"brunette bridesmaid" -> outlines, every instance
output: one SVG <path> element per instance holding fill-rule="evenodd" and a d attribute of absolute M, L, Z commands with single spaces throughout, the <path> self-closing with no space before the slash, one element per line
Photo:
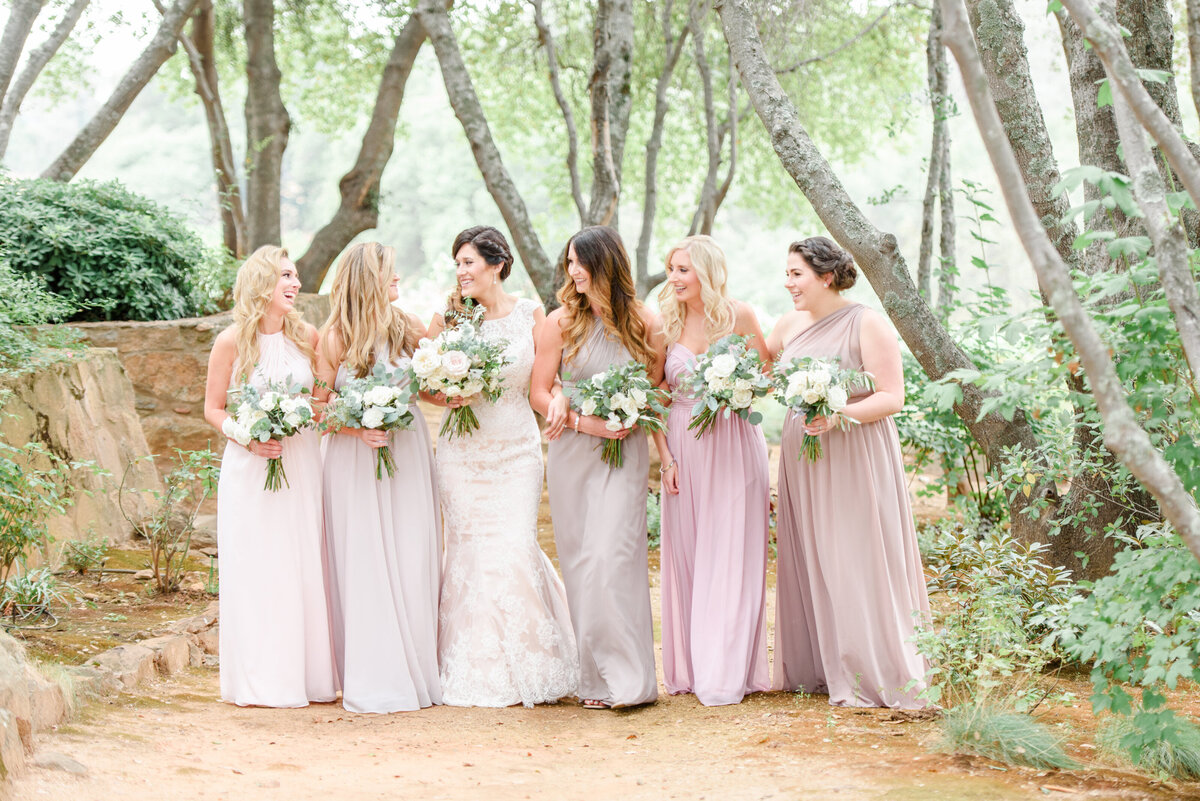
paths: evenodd
<path fill-rule="evenodd" d="M 721 417 L 699 439 L 688 429 L 696 399 L 674 393 L 710 345 L 731 333 L 747 337 L 766 363 L 768 356 L 759 324 L 750 306 L 727 297 L 725 255 L 709 236 L 684 238 L 667 256 L 667 282 L 659 296 L 667 348 L 665 371 L 667 387 L 673 394 L 666 433 L 654 433 L 662 464 L 662 632 L 664 683 L 671 694 L 693 692 L 704 705 L 738 704 L 747 693 L 770 690 L 766 649 L 765 596 L 770 484 L 766 443 L 761 429 L 737 416 Z"/>
<path fill-rule="evenodd" d="M 343 705 L 348 711 L 379 713 L 415 710 L 441 702 L 436 639 L 441 554 L 440 541 L 441 524 L 429 433 L 414 397 L 412 428 L 392 432 L 344 427 L 329 437 L 326 450 L 324 477 L 325 520 L 335 653 L 343 694 Z M 331 315 L 321 332 L 319 347 L 319 376 L 326 387 L 318 391 L 318 398 L 342 387 L 348 379 L 366 377 L 380 362 L 390 369 L 403 366 L 425 330 L 419 321 L 391 304 L 398 296 L 394 249 L 374 242 L 352 245 L 338 265 L 331 292 Z M 376 449 L 388 445 L 396 465 L 393 476 L 375 477 Z"/>
<path fill-rule="evenodd" d="M 223 453 L 218 490 L 218 536 L 220 577 L 220 680 L 222 700 L 242 706 L 297 707 L 336 700 L 336 689 L 322 563 L 321 459 L 318 434 L 311 428 L 280 441 L 252 442 L 245 448 L 230 438 Z M 238 270 L 234 290 L 233 323 L 217 336 L 209 359 L 204 418 L 220 431 L 231 421 L 226 408 L 228 390 L 247 382 L 263 392 L 272 383 L 313 386 L 315 330 L 301 320 L 293 304 L 301 286 L 296 269 L 283 248 L 264 246 L 255 251 Z M 268 459 L 281 458 L 288 482 L 276 492 L 264 489 Z"/>
<path fill-rule="evenodd" d="M 813 237 L 790 245 L 785 282 L 796 310 L 781 317 L 767 343 L 780 364 L 798 357 L 836 358 L 844 368 L 868 371 L 875 377 L 875 391 L 858 391 L 840 413 L 805 424 L 802 418 L 790 414 L 785 423 L 780 457 L 775 664 L 775 688 L 828 694 L 830 703 L 842 706 L 916 708 L 924 705 L 917 697 L 927 666 L 911 642 L 917 620 L 929 616 L 928 600 L 893 415 L 903 407 L 904 394 L 900 352 L 896 336 L 883 317 L 840 295 L 855 283 L 857 271 L 850 256 L 826 237 Z M 824 456 L 814 462 L 797 458 L 804 433 L 820 437 Z"/>
<path fill-rule="evenodd" d="M 531 405 L 545 417 L 549 412 L 547 480 L 558 553 L 579 650 L 580 676 L 578 696 L 586 708 L 626 707 L 653 702 L 658 697 L 648 582 L 646 507 L 649 459 L 646 434 L 639 429 L 610 432 L 599 417 L 552 411 L 555 376 L 560 373 L 565 391 L 614 365 L 636 360 L 646 364 L 651 382 L 661 382 L 664 357 L 660 321 L 636 297 L 627 253 L 616 230 L 596 225 L 579 231 L 567 244 L 561 268 L 565 281 L 557 296 L 562 306 L 550 314 L 540 333 L 531 381 Z M 624 466 L 611 468 L 600 459 L 601 438 L 624 438 Z"/>

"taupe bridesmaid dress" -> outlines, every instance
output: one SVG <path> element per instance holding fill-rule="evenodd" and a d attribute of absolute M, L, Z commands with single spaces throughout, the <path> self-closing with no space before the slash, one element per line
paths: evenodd
<path fill-rule="evenodd" d="M 600 446 L 604 440 L 568 429 L 548 446 L 547 481 L 558 555 L 579 650 L 580 676 L 577 694 L 580 699 L 597 699 L 617 708 L 655 702 L 657 689 L 648 578 L 646 508 L 649 457 L 646 434 L 639 428 L 624 439 L 623 466 L 611 468 L 601 460 Z M 560 368 L 565 390 L 612 366 L 632 359 L 623 345 L 610 341 L 597 318 L 574 361 Z"/>
<path fill-rule="evenodd" d="M 928 618 L 929 607 L 895 423 L 891 417 L 820 436 L 824 456 L 815 462 L 797 459 L 803 435 L 802 418 L 789 414 L 783 429 L 779 484 L 775 688 L 828 694 L 831 705 L 914 708 L 925 705 L 916 699 L 927 665 L 911 643 L 917 616 Z M 779 363 L 802 357 L 837 358 L 845 368 L 863 370 L 859 331 L 865 306 L 851 303 L 818 321 L 786 343 Z"/>

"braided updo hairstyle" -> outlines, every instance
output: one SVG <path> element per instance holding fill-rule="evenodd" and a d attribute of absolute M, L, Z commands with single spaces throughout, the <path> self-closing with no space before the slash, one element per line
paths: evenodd
<path fill-rule="evenodd" d="M 851 255 L 825 236 L 816 236 L 792 243 L 789 247 L 789 253 L 798 254 L 815 273 L 821 276 L 832 275 L 831 287 L 839 292 L 855 286 L 858 272 Z"/>
<path fill-rule="evenodd" d="M 514 261 L 510 247 L 504 235 L 493 226 L 474 226 L 460 232 L 455 238 L 451 251 L 451 257 L 456 259 L 458 251 L 467 244 L 472 245 L 490 266 L 502 265 L 498 275 L 500 281 L 504 280 L 510 275 Z M 461 289 L 457 283 L 448 300 L 447 311 L 444 316 L 444 322 L 449 327 L 455 325 L 457 321 L 455 315 L 466 310 Z"/>

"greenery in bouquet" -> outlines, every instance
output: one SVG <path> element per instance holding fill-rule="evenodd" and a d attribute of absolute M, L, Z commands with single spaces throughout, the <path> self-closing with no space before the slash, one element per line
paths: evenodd
<path fill-rule="evenodd" d="M 768 394 L 773 385 L 769 377 L 763 373 L 761 359 L 756 349 L 749 346 L 749 338 L 737 335 L 729 335 L 712 344 L 697 360 L 695 368 L 675 391 L 677 395 L 695 398 L 696 402 L 688 429 L 695 431 L 695 438 L 700 438 L 715 422 L 722 413 L 727 420 L 732 412 L 755 426 L 762 421 L 762 415 L 752 409 L 753 401 Z"/>
<path fill-rule="evenodd" d="M 485 338 L 481 331 L 484 310 L 483 306 L 471 305 L 466 313 L 458 315 L 455 325 L 443 331 L 433 339 L 422 338 L 412 357 L 412 372 L 421 391 L 440 393 L 448 399 L 457 397 L 466 398 L 481 395 L 488 401 L 496 401 L 503 392 L 501 370 L 510 361 L 503 355 L 508 344 L 506 340 Z M 479 428 L 479 422 L 469 404 L 449 409 L 439 433 L 450 437 L 468 435 Z"/>
<path fill-rule="evenodd" d="M 329 431 L 341 428 L 358 428 L 390 431 L 410 428 L 415 418 L 410 407 L 414 395 L 407 377 L 408 366 L 391 371 L 383 363 L 377 363 L 371 373 L 361 378 L 353 378 L 344 383 L 327 407 L 322 427 Z M 394 476 L 395 464 L 388 444 L 376 449 L 375 464 L 376 480 L 381 480 L 384 472 L 390 477 Z"/>
<path fill-rule="evenodd" d="M 244 383 L 237 388 L 229 391 L 227 409 L 232 410 L 222 426 L 223 434 L 245 447 L 252 441 L 282 440 L 314 424 L 314 414 L 308 389 L 304 387 L 272 383 L 262 392 L 249 383 Z M 288 483 L 281 457 L 268 459 L 264 489 L 275 492 Z"/>
<path fill-rule="evenodd" d="M 853 391 L 860 388 L 874 389 L 874 382 L 870 373 L 842 368 L 838 362 L 826 359 L 804 358 L 795 359 L 777 366 L 775 370 L 776 398 L 795 414 L 804 416 L 805 423 L 841 412 L 847 404 Z M 816 461 L 824 454 L 818 437 L 805 433 L 798 457 Z M 840 428 L 859 422 L 844 414 L 838 414 Z"/>
<path fill-rule="evenodd" d="M 611 368 L 577 384 L 567 392 L 572 405 L 583 415 L 592 415 L 605 419 L 607 430 L 616 432 L 639 425 L 648 431 L 664 430 L 666 413 L 661 392 L 649 381 L 645 364 L 631 361 Z M 623 440 L 605 438 L 602 447 L 602 460 L 610 466 L 621 467 L 623 463 Z"/>

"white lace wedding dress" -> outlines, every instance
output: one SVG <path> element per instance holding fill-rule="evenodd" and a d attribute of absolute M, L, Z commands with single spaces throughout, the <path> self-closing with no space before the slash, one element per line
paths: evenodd
<path fill-rule="evenodd" d="M 445 554 L 439 616 L 438 652 L 444 704 L 458 706 L 502 707 L 552 702 L 575 693 L 579 674 L 578 657 L 563 584 L 537 542 L 537 520 L 544 472 L 539 431 L 527 398 L 534 353 L 532 332 L 536 302 L 521 298 L 508 316 L 482 323 L 485 337 L 508 340 L 503 394 L 494 404 L 481 400 L 472 405 L 481 427 L 469 436 L 438 439 L 436 461 L 445 528 Z"/>

